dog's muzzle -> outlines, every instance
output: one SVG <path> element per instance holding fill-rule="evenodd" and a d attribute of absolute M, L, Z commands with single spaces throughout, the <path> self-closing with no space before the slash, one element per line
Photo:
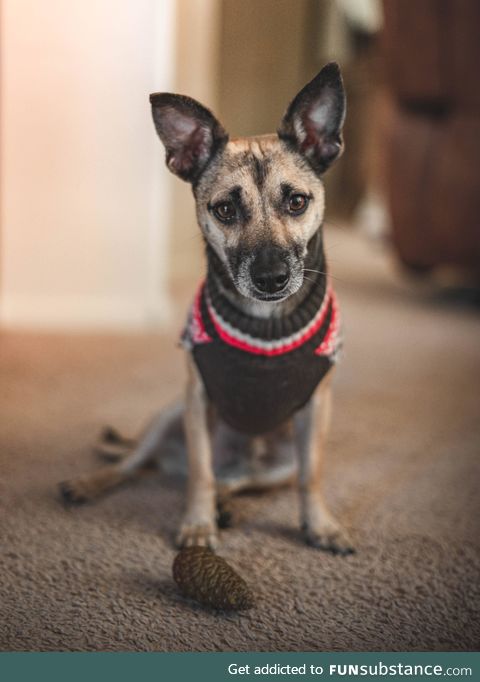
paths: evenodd
<path fill-rule="evenodd" d="M 282 293 L 287 287 L 290 277 L 290 268 L 285 256 L 285 253 L 280 249 L 270 247 L 261 250 L 257 253 L 250 266 L 250 276 L 256 291 L 263 297 L 274 297 Z"/>

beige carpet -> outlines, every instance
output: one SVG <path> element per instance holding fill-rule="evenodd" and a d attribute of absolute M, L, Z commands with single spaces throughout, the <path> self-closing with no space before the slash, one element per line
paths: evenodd
<path fill-rule="evenodd" d="M 215 614 L 180 598 L 171 578 L 172 538 L 182 510 L 182 488 L 154 474 L 119 490 L 94 505 L 72 510 L 63 509 L 56 496 L 56 482 L 98 465 L 88 447 L 103 424 L 112 423 L 134 433 L 154 410 L 177 395 L 182 381 L 182 358 L 175 346 L 175 330 L 161 336 L 97 336 L 8 333 L 0 334 L 0 648 L 4 650 L 434 650 L 477 649 L 480 641 L 479 594 L 480 317 L 478 309 L 401 281 L 381 251 L 338 230 L 330 234 L 330 260 L 346 323 L 346 355 L 336 378 L 336 401 L 326 469 L 326 488 L 331 505 L 355 537 L 358 554 L 341 559 L 301 545 L 297 532 L 296 496 L 293 489 L 236 499 L 236 527 L 223 533 L 222 553 L 256 589 L 259 605 L 247 614 Z"/>

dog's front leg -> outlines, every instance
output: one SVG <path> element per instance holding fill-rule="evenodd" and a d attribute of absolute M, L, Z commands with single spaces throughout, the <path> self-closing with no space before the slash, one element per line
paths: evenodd
<path fill-rule="evenodd" d="M 208 424 L 208 401 L 203 383 L 191 356 L 188 354 L 188 377 L 184 420 L 188 454 L 188 478 L 187 507 L 177 540 L 179 546 L 203 545 L 213 548 L 217 545 L 217 536 L 215 498 L 215 480 L 213 471 L 211 439 Z"/>
<path fill-rule="evenodd" d="M 313 546 L 340 554 L 348 554 L 354 551 L 349 537 L 329 511 L 324 500 L 321 488 L 322 466 L 323 451 L 330 420 L 331 406 L 331 398 L 330 377 L 326 377 L 314 396 L 304 408 L 295 415 L 294 423 L 299 459 L 298 481 L 300 498 L 301 523 L 306 542 Z"/>

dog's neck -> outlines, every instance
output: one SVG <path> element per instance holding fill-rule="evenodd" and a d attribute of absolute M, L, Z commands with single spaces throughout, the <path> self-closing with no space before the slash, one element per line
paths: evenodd
<path fill-rule="evenodd" d="M 238 315 L 257 319 L 261 327 L 261 320 L 268 324 L 268 320 L 288 319 L 301 314 L 302 317 L 315 310 L 315 306 L 320 304 L 325 294 L 327 282 L 326 267 L 323 244 L 321 225 L 311 239 L 308 245 L 304 266 L 306 272 L 303 283 L 299 290 L 284 301 L 274 302 L 255 301 L 240 294 L 235 287 L 223 263 L 211 246 L 206 242 L 207 270 L 207 289 L 210 296 L 217 306 L 221 306 L 224 310 L 228 309 L 234 316 Z"/>

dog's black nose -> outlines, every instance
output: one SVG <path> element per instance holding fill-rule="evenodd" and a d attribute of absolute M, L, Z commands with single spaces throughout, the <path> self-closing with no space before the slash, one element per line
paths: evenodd
<path fill-rule="evenodd" d="M 254 285 L 259 292 L 266 294 L 273 294 L 278 293 L 285 288 L 290 278 L 290 273 L 288 265 L 280 250 L 270 248 L 261 250 L 254 259 L 250 269 L 251 278 Z"/>

